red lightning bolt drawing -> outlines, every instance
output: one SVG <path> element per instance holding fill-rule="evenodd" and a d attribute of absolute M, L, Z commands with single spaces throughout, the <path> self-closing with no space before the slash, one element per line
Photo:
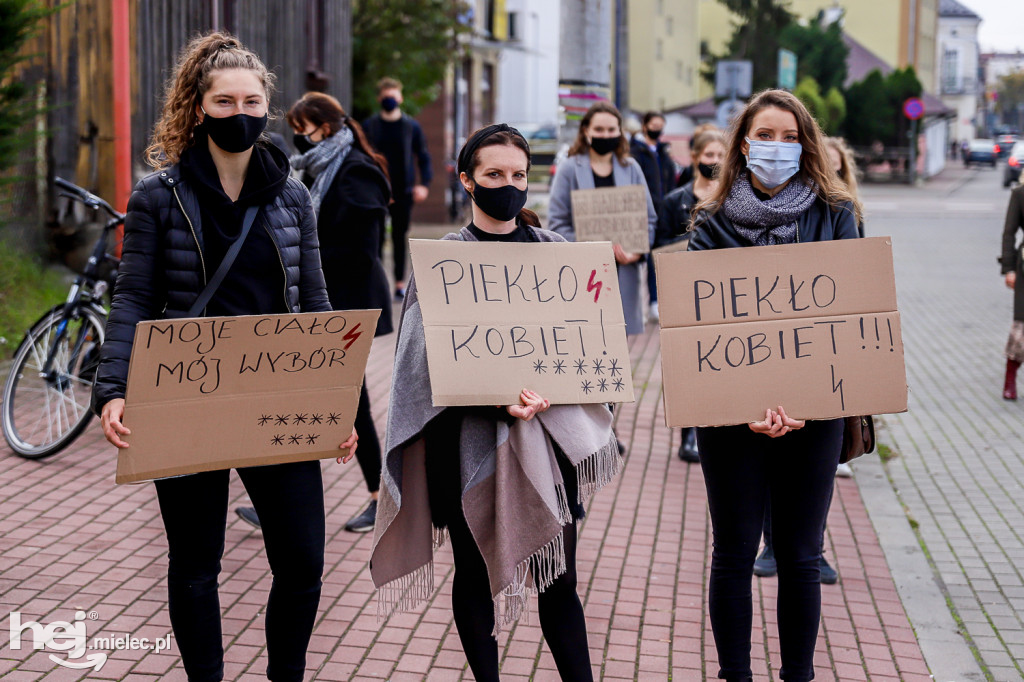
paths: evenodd
<path fill-rule="evenodd" d="M 348 342 L 343 349 L 347 351 L 350 347 L 363 333 L 359 330 L 361 323 L 357 323 L 356 326 L 349 331 L 343 336 L 343 340 Z"/>
<path fill-rule="evenodd" d="M 592 272 L 587 285 L 587 292 L 594 291 L 594 299 L 596 303 L 603 285 L 602 281 L 594 281 L 597 274 L 595 268 Z"/>

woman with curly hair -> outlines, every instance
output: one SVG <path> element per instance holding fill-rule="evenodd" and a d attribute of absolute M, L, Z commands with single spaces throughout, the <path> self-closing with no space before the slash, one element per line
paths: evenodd
<path fill-rule="evenodd" d="M 93 396 L 108 440 L 119 449 L 130 447 L 123 437 L 130 433 L 123 423 L 126 383 L 136 323 L 146 320 L 207 316 L 295 313 L 331 310 L 321 268 L 313 207 L 307 189 L 290 175 L 287 157 L 264 138 L 274 78 L 259 58 L 231 35 L 215 32 L 191 40 L 178 61 L 146 158 L 158 170 L 138 182 L 129 201 L 122 256 Z M 237 469 L 260 518 L 273 580 L 266 611 L 267 677 L 278 682 L 303 680 L 306 652 L 319 604 L 325 540 L 324 502 L 320 463 L 308 461 Z M 157 480 L 155 486 L 169 547 L 168 594 L 171 624 L 190 682 L 217 682 L 225 677 L 217 579 L 225 541 L 229 470 L 219 470 Z M 225 260 L 232 263 L 215 289 L 208 284 Z M 356 431 L 340 446 L 355 454 Z"/>

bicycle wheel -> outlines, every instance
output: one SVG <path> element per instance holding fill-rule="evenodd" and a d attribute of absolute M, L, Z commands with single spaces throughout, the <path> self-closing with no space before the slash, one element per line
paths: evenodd
<path fill-rule="evenodd" d="M 67 321 L 62 318 L 63 306 L 58 306 L 42 317 L 29 331 L 15 355 L 10 373 L 4 385 L 1 418 L 4 438 L 16 454 L 29 459 L 40 459 L 54 454 L 72 442 L 85 428 L 92 416 L 90 405 L 93 385 L 99 360 L 99 350 L 104 338 L 104 319 L 90 308 L 80 307 Z M 52 348 L 53 356 L 50 371 L 43 370 Z"/>

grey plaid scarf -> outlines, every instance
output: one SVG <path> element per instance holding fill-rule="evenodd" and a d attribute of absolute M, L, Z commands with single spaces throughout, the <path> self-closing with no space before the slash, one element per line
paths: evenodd
<path fill-rule="evenodd" d="M 794 178 L 776 195 L 765 201 L 760 200 L 755 193 L 750 181 L 748 172 L 744 172 L 737 179 L 724 202 L 723 208 L 725 215 L 734 225 L 737 231 L 756 246 L 792 243 L 796 238 L 797 220 L 816 200 L 814 186 L 805 184 L 799 178 Z"/>
<path fill-rule="evenodd" d="M 293 168 L 303 170 L 315 179 L 310 190 L 314 211 L 319 212 L 323 197 L 331 185 L 339 169 L 350 151 L 354 138 L 352 131 L 347 125 L 343 125 L 338 132 L 320 142 L 303 154 L 297 154 L 290 157 L 290 161 Z"/>

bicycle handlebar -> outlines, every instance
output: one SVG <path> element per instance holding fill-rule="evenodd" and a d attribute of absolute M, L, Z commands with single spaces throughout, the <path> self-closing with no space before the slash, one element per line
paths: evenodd
<path fill-rule="evenodd" d="M 117 211 L 101 198 L 66 180 L 59 177 L 54 177 L 54 184 L 69 193 L 70 198 L 77 200 L 94 209 L 103 209 L 113 217 L 119 220 L 123 220 L 126 215 Z"/>

